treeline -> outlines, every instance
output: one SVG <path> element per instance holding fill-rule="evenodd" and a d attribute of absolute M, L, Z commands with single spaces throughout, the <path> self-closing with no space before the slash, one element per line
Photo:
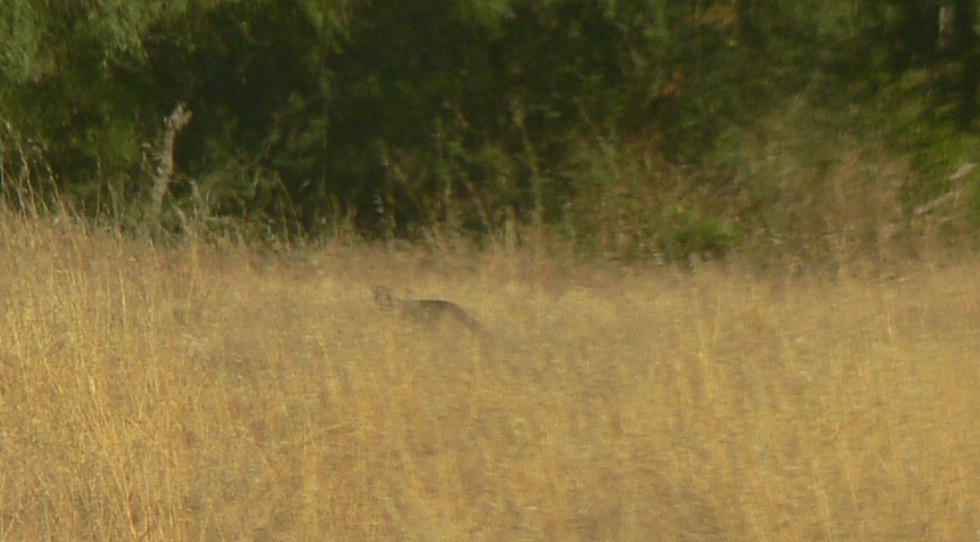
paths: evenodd
<path fill-rule="evenodd" d="M 980 60 L 975 1 L 868 0 L 779 2 L 771 0 L 679 1 L 649 0 L 229 0 L 44 2 L 9 0 L 0 4 L 0 183 L 9 204 L 22 207 L 66 201 L 79 213 L 131 226 L 153 222 L 167 230 L 220 228 L 230 220 L 273 235 L 321 235 L 343 230 L 375 238 L 415 238 L 437 231 L 478 241 L 528 226 L 553 232 L 582 248 L 624 257 L 718 255 L 741 245 L 776 246 L 805 254 L 833 251 L 843 242 L 863 249 L 914 229 L 915 208 L 955 189 L 947 174 L 970 158 L 975 145 Z"/>

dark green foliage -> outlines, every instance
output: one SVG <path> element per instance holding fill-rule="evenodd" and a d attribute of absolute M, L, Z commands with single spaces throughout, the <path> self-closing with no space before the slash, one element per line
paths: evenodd
<path fill-rule="evenodd" d="M 164 118 L 179 103 L 187 103 L 194 117 L 176 141 L 177 172 L 165 204 L 183 219 L 233 217 L 275 233 L 327 233 L 339 224 L 352 224 L 362 235 L 420 237 L 434 229 L 479 239 L 519 223 L 558 230 L 589 251 L 644 257 L 657 253 L 676 260 L 693 253 L 719 257 L 757 234 L 750 232 L 786 200 L 786 194 L 742 174 L 756 157 L 738 154 L 767 147 L 730 140 L 733 134 L 751 134 L 803 96 L 808 107 L 846 114 L 855 134 L 875 134 L 909 157 L 921 175 L 903 187 L 907 210 L 949 189 L 942 177 L 972 155 L 971 136 L 976 126 L 980 65 L 975 4 L 964 0 L 917 2 L 910 0 L 823 2 L 604 0 L 415 0 L 194 0 L 134 3 L 117 0 L 43 3 L 15 0 L 0 4 L 0 112 L 7 127 L 2 139 L 4 191 L 26 147 L 32 164 L 44 164 L 48 182 L 79 211 L 139 222 L 156 164 Z M 740 194 L 767 194 L 743 205 Z"/>

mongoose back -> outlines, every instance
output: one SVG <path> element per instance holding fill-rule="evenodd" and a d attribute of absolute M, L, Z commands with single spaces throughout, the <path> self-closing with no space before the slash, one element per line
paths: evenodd
<path fill-rule="evenodd" d="M 394 310 L 403 318 L 430 325 L 446 320 L 456 321 L 471 331 L 476 332 L 482 329 L 481 324 L 459 305 L 448 301 L 435 299 L 405 300 L 397 298 L 389 288 L 383 287 L 374 287 L 374 300 L 379 306 Z"/>

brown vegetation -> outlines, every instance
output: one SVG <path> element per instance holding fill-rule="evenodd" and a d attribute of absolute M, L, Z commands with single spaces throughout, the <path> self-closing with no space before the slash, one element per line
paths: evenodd
<path fill-rule="evenodd" d="M 907 270 L 888 281 L 768 276 L 711 266 L 684 273 L 585 267 L 548 256 L 499 252 L 469 259 L 363 248 L 325 248 L 270 257 L 240 246 L 153 248 L 76 226 L 71 221 L 26 223 L 3 216 L 0 232 L 0 536 L 7 539 L 186 540 L 965 540 L 980 531 L 979 395 L 980 289 L 976 261 Z M 494 334 L 491 342 L 446 330 L 397 325 L 373 306 L 370 285 L 391 283 L 408 296 L 446 296 L 470 308 Z"/>

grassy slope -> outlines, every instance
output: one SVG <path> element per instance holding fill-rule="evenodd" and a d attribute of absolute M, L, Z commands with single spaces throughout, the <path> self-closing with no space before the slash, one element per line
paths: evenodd
<path fill-rule="evenodd" d="M 815 540 L 965 540 L 980 534 L 980 363 L 980 278 L 975 261 L 939 269 L 920 268 L 885 283 L 766 278 L 708 268 L 691 274 L 584 268 L 553 259 L 492 255 L 469 261 L 412 253 L 382 254 L 365 249 L 328 249 L 275 261 L 241 249 L 154 249 L 62 226 L 26 225 L 7 218 L 0 231 L 0 537 L 9 539 L 188 540 Z M 372 284 L 390 284 L 403 295 L 447 297 L 471 309 L 491 331 L 483 338 L 396 322 L 370 305 Z"/>

